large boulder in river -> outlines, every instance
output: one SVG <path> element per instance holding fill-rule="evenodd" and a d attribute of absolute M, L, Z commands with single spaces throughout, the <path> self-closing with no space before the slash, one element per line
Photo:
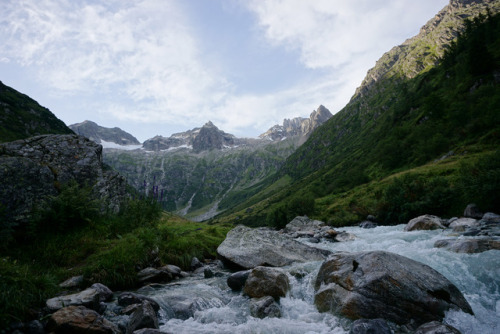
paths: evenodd
<path fill-rule="evenodd" d="M 452 309 L 460 309 L 472 315 L 472 309 L 456 286 L 442 275 L 428 266 L 400 255 L 382 251 L 370 251 L 353 253 L 342 252 L 334 253 L 321 266 L 315 284 L 315 303 L 319 311 L 323 312 L 328 311 L 342 315 L 351 319 L 367 318 L 368 319 L 383 318 L 394 323 L 418 325 L 431 321 L 443 319 L 445 311 Z"/>
<path fill-rule="evenodd" d="M 306 216 L 298 216 L 295 218 L 290 222 L 286 225 L 285 230 L 287 232 L 308 231 L 312 231 L 322 227 L 325 226 L 325 223 L 321 221 L 311 219 Z"/>
<path fill-rule="evenodd" d="M 50 316 L 46 329 L 50 332 L 58 334 L 61 333 L 76 333 L 99 334 L 120 334 L 121 332 L 116 325 L 105 319 L 93 310 L 88 309 L 83 306 L 68 306 L 59 310 Z"/>
<path fill-rule="evenodd" d="M 244 287 L 244 292 L 249 296 L 253 298 L 260 298 L 266 296 L 270 296 L 278 300 L 281 297 L 285 297 L 290 287 L 288 277 L 280 269 L 260 266 L 253 269 L 250 273 Z"/>
<path fill-rule="evenodd" d="M 423 215 L 410 220 L 407 224 L 404 229 L 404 231 L 425 230 L 445 229 L 446 228 L 442 223 L 441 219 L 439 217 L 431 215 Z"/>
<path fill-rule="evenodd" d="M 254 229 L 241 225 L 228 232 L 226 238 L 217 249 L 217 253 L 228 263 L 240 268 L 249 269 L 259 266 L 268 266 L 281 267 L 296 262 L 320 261 L 325 259 L 330 252 L 308 246 L 293 239 L 286 235 L 267 228 L 260 228 Z"/>

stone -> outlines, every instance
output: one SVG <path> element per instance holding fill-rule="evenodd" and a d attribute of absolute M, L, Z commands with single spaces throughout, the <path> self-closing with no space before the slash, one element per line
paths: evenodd
<path fill-rule="evenodd" d="M 454 229 L 455 231 L 455 228 L 465 226 L 477 226 L 479 225 L 478 220 L 477 220 L 473 218 L 459 218 L 450 223 L 449 227 Z"/>
<path fill-rule="evenodd" d="M 161 334 L 166 332 L 163 332 L 158 329 L 144 328 L 145 329 L 140 329 L 133 332 L 133 334 Z"/>
<path fill-rule="evenodd" d="M 359 227 L 367 229 L 372 228 L 374 228 L 378 226 L 377 224 L 372 221 L 367 221 L 369 220 L 365 221 L 364 221 L 359 224 Z"/>
<path fill-rule="evenodd" d="M 158 303 L 154 300 L 151 298 L 138 294 L 130 292 L 122 292 L 118 297 L 118 305 L 122 306 L 126 306 L 134 304 L 142 304 L 143 301 L 149 301 L 152 306 L 157 313 L 160 307 Z"/>
<path fill-rule="evenodd" d="M 152 305 L 148 300 L 144 300 L 135 310 L 131 315 L 127 328 L 127 333 L 132 333 L 136 330 L 145 328 L 149 328 L 158 329 L 159 325 L 157 314 Z"/>
<path fill-rule="evenodd" d="M 472 203 L 470 204 L 468 204 L 464 211 L 464 212 L 463 216 L 468 218 L 481 219 L 483 215 L 483 214 L 479 209 L 476 204 Z"/>
<path fill-rule="evenodd" d="M 45 334 L 45 332 L 43 324 L 38 320 L 34 320 L 29 322 L 25 325 L 25 334 Z"/>
<path fill-rule="evenodd" d="M 376 223 L 377 221 L 375 217 L 376 216 L 371 215 L 367 215 L 366 220 L 367 221 L 368 221 Z"/>
<path fill-rule="evenodd" d="M 191 263 L 191 270 L 193 270 L 193 271 L 199 268 L 203 267 L 203 265 L 197 257 L 193 257 Z"/>
<path fill-rule="evenodd" d="M 249 269 L 259 266 L 265 265 L 277 267 L 288 265 L 295 262 L 303 262 L 324 260 L 330 252 L 308 246 L 295 240 L 288 236 L 267 228 L 258 228 L 254 229 L 241 225 L 228 232 L 226 238 L 217 249 L 217 252 L 222 259 L 231 266 L 238 268 Z"/>
<path fill-rule="evenodd" d="M 500 215 L 490 212 L 488 212 L 483 215 L 481 220 L 488 222 L 495 223 L 500 223 Z"/>
<path fill-rule="evenodd" d="M 214 273 L 211 268 L 207 267 L 205 267 L 203 273 L 204 273 L 204 277 L 206 278 L 210 278 L 214 277 Z"/>
<path fill-rule="evenodd" d="M 338 233 L 337 233 L 334 238 L 335 241 L 337 242 L 341 242 L 352 241 L 356 239 L 356 236 L 353 234 L 343 231 Z"/>
<path fill-rule="evenodd" d="M 288 233 L 292 232 L 305 231 L 310 231 L 318 229 L 326 225 L 325 224 L 325 223 L 317 220 L 313 220 L 309 218 L 306 216 L 296 216 L 292 221 L 287 224 L 284 230 L 284 231 Z"/>
<path fill-rule="evenodd" d="M 445 229 L 445 227 L 442 223 L 441 219 L 439 217 L 431 215 L 423 215 L 410 220 L 407 224 L 404 229 L 404 231 L 426 230 Z"/>
<path fill-rule="evenodd" d="M 437 248 L 441 248 L 458 253 L 479 253 L 490 250 L 500 250 L 500 239 L 491 238 L 487 237 L 488 238 L 462 239 L 451 239 L 437 240 L 433 246 Z"/>
<path fill-rule="evenodd" d="M 46 305 L 48 309 L 52 312 L 56 311 L 64 307 L 69 306 L 84 306 L 93 310 L 98 311 L 100 308 L 100 293 L 95 289 L 89 288 L 85 290 L 78 293 L 56 297 L 50 299 L 46 301 Z"/>
<path fill-rule="evenodd" d="M 147 267 L 138 272 L 137 276 L 139 281 L 141 284 L 152 283 L 159 283 L 168 282 L 172 280 L 173 278 L 172 274 L 170 272 L 150 267 Z"/>
<path fill-rule="evenodd" d="M 382 251 L 354 252 L 338 252 L 331 255 L 321 266 L 315 284 L 315 304 L 320 312 L 332 312 L 354 320 L 365 318 L 369 319 L 380 318 L 402 325 L 411 323 L 417 325 L 436 320 L 442 320 L 446 311 L 450 309 L 457 309 L 472 314 L 472 309 L 456 286 L 442 275 L 428 266 L 400 255 Z"/>
<path fill-rule="evenodd" d="M 384 319 L 359 319 L 354 321 L 348 334 L 392 334 L 390 327 Z"/>
<path fill-rule="evenodd" d="M 241 271 L 231 274 L 227 279 L 227 283 L 230 288 L 234 291 L 238 291 L 242 290 L 250 273 L 250 270 L 244 270 L 246 271 Z"/>
<path fill-rule="evenodd" d="M 98 314 L 98 313 L 83 306 L 69 306 L 62 308 L 50 316 L 47 326 L 47 331 L 57 334 L 74 333 L 97 334 L 121 334 L 121 333 L 117 326 Z"/>
<path fill-rule="evenodd" d="M 416 329 L 415 334 L 461 334 L 461 332 L 455 328 L 449 325 L 441 323 L 442 322 L 436 321 L 431 321 L 433 322 L 426 323 L 420 326 Z"/>
<path fill-rule="evenodd" d="M 250 309 L 250 314 L 254 317 L 262 319 L 268 317 L 281 318 L 281 311 L 279 306 L 276 302 L 274 298 L 270 296 L 265 296 L 260 298 L 252 298 L 249 305 Z"/>
<path fill-rule="evenodd" d="M 169 273 L 174 277 L 181 277 L 181 275 L 182 271 L 180 267 L 173 265 L 166 265 L 158 269 Z"/>
<path fill-rule="evenodd" d="M 111 300 L 113 296 L 113 292 L 106 286 L 100 283 L 94 283 L 90 288 L 95 290 L 98 292 L 99 296 L 99 301 L 102 302 L 106 302 Z"/>
<path fill-rule="evenodd" d="M 270 296 L 278 300 L 281 297 L 285 297 L 290 288 L 287 275 L 277 268 L 274 268 L 259 266 L 250 271 L 248 278 L 245 283 L 244 289 L 244 293 L 253 298 L 258 298 L 266 296 Z"/>
<path fill-rule="evenodd" d="M 78 275 L 80 276 L 74 276 L 70 278 L 59 284 L 59 287 L 64 288 L 70 288 L 68 289 L 76 288 L 80 287 L 83 283 L 84 280 L 83 275 Z"/>

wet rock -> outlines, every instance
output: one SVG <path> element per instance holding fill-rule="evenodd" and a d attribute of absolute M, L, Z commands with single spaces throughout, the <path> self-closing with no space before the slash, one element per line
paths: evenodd
<path fill-rule="evenodd" d="M 141 284 L 152 283 L 159 283 L 168 282 L 172 280 L 173 278 L 172 274 L 170 272 L 150 267 L 140 270 L 137 275 L 138 279 Z"/>
<path fill-rule="evenodd" d="M 98 311 L 100 308 L 100 293 L 95 289 L 89 288 L 85 290 L 78 293 L 56 297 L 50 299 L 46 301 L 46 305 L 48 309 L 52 312 L 56 311 L 66 306 L 84 306 L 93 310 Z"/>
<path fill-rule="evenodd" d="M 392 332 L 386 321 L 383 319 L 359 319 L 354 321 L 351 327 L 349 334 L 392 334 Z"/>
<path fill-rule="evenodd" d="M 309 242 L 312 243 L 319 243 L 320 241 L 317 237 L 313 237 L 306 240 Z"/>
<path fill-rule="evenodd" d="M 273 297 L 269 296 L 265 296 L 260 298 L 252 298 L 250 301 L 250 314 L 254 317 L 262 319 L 268 317 L 281 318 L 281 313 L 280 308 Z"/>
<path fill-rule="evenodd" d="M 159 327 L 158 318 L 154 309 L 152 305 L 148 300 L 144 300 L 136 309 L 131 315 L 127 328 L 127 333 L 132 333 L 136 330 L 145 328 L 149 328 L 158 329 Z"/>
<path fill-rule="evenodd" d="M 216 292 L 214 292 L 201 295 L 194 295 L 190 296 L 183 294 L 174 293 L 165 297 L 162 303 L 162 309 L 165 310 L 168 316 L 184 320 L 194 317 L 195 312 L 213 307 L 220 307 L 224 306 L 227 300 Z"/>
<path fill-rule="evenodd" d="M 352 253 L 342 252 L 333 253 L 321 266 L 315 284 L 315 303 L 319 311 L 323 312 L 328 311 L 353 319 L 369 318 L 367 319 L 380 318 L 399 324 L 413 323 L 417 325 L 435 320 L 442 320 L 445 312 L 450 309 L 460 309 L 472 315 L 471 307 L 457 288 L 450 281 L 433 269 L 426 265 L 399 255 L 382 251 Z"/>
<path fill-rule="evenodd" d="M 476 204 L 475 204 L 471 203 L 473 204 L 468 204 L 464 211 L 464 212 L 463 216 L 468 218 L 481 219 L 483 215 L 483 214 L 479 209 Z"/>
<path fill-rule="evenodd" d="M 439 240 L 435 242 L 434 247 L 441 248 L 458 253 L 479 253 L 493 249 L 500 250 L 500 239 L 488 238 L 483 238 L 479 239 L 449 239 Z"/>
<path fill-rule="evenodd" d="M 118 297 L 118 305 L 122 306 L 126 306 L 134 304 L 142 304 L 143 301 L 148 301 L 152 306 L 157 313 L 160 307 L 156 301 L 151 298 L 138 294 L 130 292 L 122 292 Z"/>
<path fill-rule="evenodd" d="M 206 278 L 210 278 L 214 277 L 214 273 L 211 268 L 207 267 L 205 267 L 203 273 L 204 271 L 204 277 Z"/>
<path fill-rule="evenodd" d="M 173 265 L 166 265 L 157 269 L 170 273 L 173 277 L 181 277 L 182 275 L 182 271 L 180 267 Z"/>
<path fill-rule="evenodd" d="M 352 241 L 356 239 L 356 236 L 353 234 L 343 231 L 338 233 L 337 233 L 334 238 L 335 241 L 339 242 L 343 242 Z"/>
<path fill-rule="evenodd" d="M 239 225 L 228 233 L 225 239 L 217 249 L 217 253 L 228 263 L 240 268 L 249 269 L 263 265 L 267 265 L 277 267 L 288 265 L 295 262 L 303 262 L 324 260 L 329 251 L 322 250 L 311 247 L 292 239 L 288 236 L 267 228 L 260 228 L 254 229 L 241 225 Z"/>
<path fill-rule="evenodd" d="M 500 215 L 499 215 L 495 213 L 488 212 L 484 214 L 481 220 L 486 222 L 493 223 L 500 223 Z"/>
<path fill-rule="evenodd" d="M 241 271 L 231 274 L 227 279 L 227 283 L 230 288 L 235 291 L 239 291 L 242 290 L 248 277 L 250 273 L 250 269 L 245 271 Z"/>
<path fill-rule="evenodd" d="M 285 297 L 290 287 L 288 277 L 280 269 L 260 266 L 253 269 L 250 273 L 244 287 L 244 292 L 252 298 L 258 298 L 266 296 L 270 296 L 276 299 L 280 297 Z"/>
<path fill-rule="evenodd" d="M 377 224 L 371 221 L 364 221 L 359 224 L 359 227 L 367 229 L 372 228 L 374 228 L 378 226 Z"/>
<path fill-rule="evenodd" d="M 423 215 L 410 220 L 407 224 L 404 229 L 404 231 L 425 230 L 445 229 L 445 227 L 442 223 L 441 219 L 439 217 L 431 215 Z"/>
<path fill-rule="evenodd" d="M 313 231 L 325 226 L 325 223 L 317 220 L 313 220 L 309 218 L 306 216 L 296 216 L 292 221 L 287 224 L 284 230 L 284 231 L 288 233 L 292 232 L 305 231 Z"/>
<path fill-rule="evenodd" d="M 84 279 L 82 275 L 78 275 L 80 276 L 74 276 L 59 284 L 59 287 L 64 288 L 71 289 L 80 287 L 83 283 Z"/>
<path fill-rule="evenodd" d="M 161 334 L 166 332 L 163 332 L 158 329 L 144 328 L 145 329 L 140 329 L 133 332 L 133 334 Z"/>
<path fill-rule="evenodd" d="M 454 229 L 458 227 L 471 226 L 478 226 L 479 224 L 477 220 L 473 218 L 459 218 L 450 223 L 449 227 Z"/>
<path fill-rule="evenodd" d="M 34 320 L 29 322 L 25 325 L 25 334 L 45 334 L 45 332 L 43 324 L 38 320 Z"/>
<path fill-rule="evenodd" d="M 98 292 L 99 296 L 99 301 L 101 302 L 105 302 L 111 300 L 113 296 L 113 292 L 106 286 L 100 283 L 94 283 L 90 288 L 95 290 Z"/>
<path fill-rule="evenodd" d="M 48 321 L 47 328 L 48 332 L 52 332 L 56 334 L 72 333 L 105 334 L 119 334 L 121 333 L 117 326 L 98 314 L 98 313 L 83 306 L 69 306 L 62 308 L 53 314 L 52 314 Z"/>
<path fill-rule="evenodd" d="M 441 323 L 442 322 L 437 321 L 434 321 L 427 323 L 420 326 L 416 329 L 415 334 L 461 334 L 461 332 L 455 328 L 449 325 Z"/>
<path fill-rule="evenodd" d="M 199 268 L 203 267 L 203 265 L 197 257 L 193 257 L 191 263 L 191 268 L 193 271 Z"/>

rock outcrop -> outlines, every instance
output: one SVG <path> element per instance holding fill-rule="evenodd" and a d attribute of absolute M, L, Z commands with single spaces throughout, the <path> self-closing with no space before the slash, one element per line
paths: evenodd
<path fill-rule="evenodd" d="M 330 111 L 322 105 L 320 105 L 317 110 L 313 111 L 308 118 L 297 117 L 292 119 L 284 119 L 284 120 L 282 125 L 275 125 L 258 137 L 258 138 L 275 141 L 279 141 L 289 137 L 307 137 L 318 127 L 332 117 L 332 115 Z"/>
<path fill-rule="evenodd" d="M 85 122 L 69 125 L 69 128 L 73 130 L 77 134 L 85 137 L 98 144 L 102 144 L 102 141 L 111 142 L 120 145 L 124 146 L 129 145 L 140 145 L 140 142 L 134 136 L 127 132 L 117 127 L 111 128 L 102 127 L 95 123 L 91 121 L 86 120 Z"/>
<path fill-rule="evenodd" d="M 127 196 L 125 179 L 105 166 L 102 162 L 102 147 L 81 136 L 73 135 L 43 135 L 21 140 L 0 144 L 0 177 L 2 184 L 0 191 L 0 202 L 5 209 L 12 221 L 19 223 L 27 222 L 30 218 L 34 206 L 50 196 L 56 196 L 64 185 L 75 180 L 79 185 L 92 187 L 93 197 L 102 201 L 103 205 L 102 209 L 117 212 Z"/>
<path fill-rule="evenodd" d="M 192 147 L 195 152 L 208 151 L 215 149 L 221 149 L 225 147 L 230 147 L 235 145 L 236 138 L 232 135 L 224 132 L 218 129 L 213 123 L 209 121 L 201 128 L 198 134 L 194 139 L 192 143 Z"/>
<path fill-rule="evenodd" d="M 442 320 L 446 311 L 450 309 L 457 309 L 472 314 L 472 309 L 456 286 L 438 272 L 426 265 L 399 255 L 382 251 L 372 251 L 354 253 L 340 252 L 332 254 L 321 266 L 315 284 L 315 304 L 321 312 L 330 311 L 352 319 L 365 318 L 369 319 L 382 318 L 398 324 L 411 324 L 415 326 L 435 320 Z"/>
<path fill-rule="evenodd" d="M 231 265 L 246 269 L 251 269 L 260 266 L 268 266 L 281 267 L 295 262 L 318 261 L 324 260 L 330 252 L 310 247 L 295 240 L 283 234 L 267 228 L 258 228 L 254 229 L 241 225 L 228 232 L 225 239 L 217 249 L 217 253 L 227 262 Z"/>

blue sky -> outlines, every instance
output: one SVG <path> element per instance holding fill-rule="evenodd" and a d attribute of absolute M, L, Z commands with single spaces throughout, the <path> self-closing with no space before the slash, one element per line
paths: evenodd
<path fill-rule="evenodd" d="M 322 103 L 334 114 L 347 103 L 366 74 L 382 54 L 416 34 L 422 26 L 447 4 L 445 0 L 220 0 L 2 0 L 0 4 L 0 81 L 30 96 L 53 112 L 68 125 L 89 119 L 107 127 L 117 126 L 133 134 L 141 141 L 157 135 L 166 136 L 202 125 L 210 120 L 221 129 L 239 136 L 255 137 L 275 124 L 281 124 L 284 118 L 306 117 Z"/>

